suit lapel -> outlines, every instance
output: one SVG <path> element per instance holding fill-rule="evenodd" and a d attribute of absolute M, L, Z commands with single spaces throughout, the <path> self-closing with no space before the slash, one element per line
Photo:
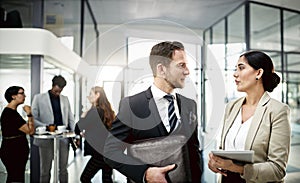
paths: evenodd
<path fill-rule="evenodd" d="M 196 109 L 193 108 L 195 107 L 191 105 L 194 104 L 189 100 L 187 100 L 182 96 L 180 94 L 176 94 L 176 99 L 180 116 L 180 122 L 177 127 L 174 133 L 180 133 L 183 129 L 183 133 L 189 136 L 193 133 L 198 124 L 197 122 L 197 118 Z"/>
<path fill-rule="evenodd" d="M 266 104 L 270 99 L 270 97 L 266 91 L 260 100 L 255 111 L 248 133 L 245 144 L 245 149 L 247 150 L 251 149 L 254 139 L 257 133 L 259 127 L 262 122 L 262 119 L 266 109 Z"/>
<path fill-rule="evenodd" d="M 186 114 L 190 114 L 188 113 L 193 111 L 188 111 L 188 108 L 187 107 L 182 107 L 182 103 L 183 102 L 182 99 L 181 95 L 177 94 L 176 95 L 176 99 L 179 112 L 181 121 L 180 125 L 183 126 L 181 125 L 185 125 L 181 123 L 186 122 L 190 121 L 189 120 L 189 116 Z M 187 105 L 185 104 L 183 104 L 185 106 Z M 187 122 L 186 124 L 188 124 Z"/>
<path fill-rule="evenodd" d="M 160 134 L 165 135 L 167 134 L 167 131 L 164 125 L 163 124 L 160 116 L 156 105 L 154 100 L 153 97 L 150 87 L 145 91 L 146 96 L 149 106 L 150 109 L 155 122 L 157 122 L 158 125 L 157 126 L 158 129 Z"/>
<path fill-rule="evenodd" d="M 53 111 L 50 97 L 50 94 L 47 92 L 45 95 L 47 99 L 46 101 L 47 103 L 48 108 L 49 106 L 50 116 L 53 116 Z M 50 122 L 54 122 L 54 117 L 52 117 L 52 121 Z"/>
<path fill-rule="evenodd" d="M 245 98 L 240 99 L 242 100 L 237 101 L 237 102 L 233 107 L 231 111 L 229 111 L 229 115 L 224 124 L 224 130 L 223 137 L 226 137 L 228 132 L 235 120 L 245 99 Z M 224 145 L 225 139 L 222 140 L 223 144 L 223 149 L 224 147 Z"/>

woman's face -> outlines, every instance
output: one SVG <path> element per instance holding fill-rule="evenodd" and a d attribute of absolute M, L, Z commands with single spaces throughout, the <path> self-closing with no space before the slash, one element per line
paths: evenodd
<path fill-rule="evenodd" d="M 94 92 L 95 91 L 91 90 L 89 96 L 88 95 L 88 100 L 89 100 L 91 104 L 96 104 L 99 98 L 99 94 Z"/>
<path fill-rule="evenodd" d="M 18 104 L 23 104 L 25 100 L 26 96 L 23 89 L 19 89 L 18 94 L 11 97 L 13 97 L 13 98 L 17 103 Z"/>
<path fill-rule="evenodd" d="M 253 88 L 257 82 L 256 79 L 258 71 L 256 70 L 248 64 L 248 62 L 244 56 L 243 56 L 239 58 L 239 59 L 236 66 L 236 71 L 234 72 L 235 82 L 237 86 L 237 90 L 241 92 L 246 92 Z"/>

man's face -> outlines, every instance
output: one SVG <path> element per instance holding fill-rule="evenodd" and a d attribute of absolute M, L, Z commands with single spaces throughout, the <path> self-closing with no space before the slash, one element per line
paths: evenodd
<path fill-rule="evenodd" d="M 57 97 L 59 96 L 63 89 L 64 88 L 60 88 L 60 87 L 56 85 L 54 86 L 53 86 L 50 92 Z"/>
<path fill-rule="evenodd" d="M 190 72 L 187 66 L 187 62 L 186 55 L 185 51 L 181 50 L 175 50 L 173 56 L 172 61 L 171 61 L 169 66 L 166 69 L 166 73 L 165 78 L 166 76 L 166 81 L 174 88 L 183 88 L 185 84 L 185 79 Z"/>

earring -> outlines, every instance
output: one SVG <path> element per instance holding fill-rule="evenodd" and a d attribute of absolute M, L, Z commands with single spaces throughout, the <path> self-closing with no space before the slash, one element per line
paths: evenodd
<path fill-rule="evenodd" d="M 255 79 L 258 80 L 258 78 Z"/>

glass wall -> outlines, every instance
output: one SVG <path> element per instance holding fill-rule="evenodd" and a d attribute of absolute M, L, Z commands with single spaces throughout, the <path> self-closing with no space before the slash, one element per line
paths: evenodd
<path fill-rule="evenodd" d="M 277 9 L 272 7 L 264 6 L 256 4 L 250 4 L 250 45 L 251 49 L 270 50 L 275 50 L 279 51 L 281 50 L 281 46 L 280 42 L 281 38 L 280 29 L 280 9 Z"/>
<path fill-rule="evenodd" d="M 269 6 L 265 4 L 249 2 L 248 6 L 243 5 L 227 16 L 222 20 L 218 22 L 211 27 L 204 31 L 203 35 L 206 43 L 206 65 L 208 69 L 213 69 L 209 67 L 212 59 L 215 59 L 222 71 L 223 77 L 226 84 L 226 92 L 225 103 L 231 99 L 239 97 L 241 94 L 237 93 L 233 84 L 233 72 L 237 61 L 240 54 L 244 52 L 248 48 L 251 50 L 261 50 L 268 54 L 272 59 L 275 66 L 275 70 L 281 77 L 282 81 L 279 87 L 274 90 L 271 95 L 280 100 L 289 104 L 298 100 L 294 98 L 299 94 L 296 94 L 295 86 L 298 81 L 298 74 L 300 74 L 300 64 L 299 60 L 300 56 L 300 40 L 297 32 L 300 24 L 300 17 L 299 12 L 284 9 L 279 7 Z M 210 92 L 206 90 L 206 97 L 209 98 L 208 93 Z M 209 81 L 207 81 L 206 85 L 209 85 Z M 291 117 L 296 119 L 296 116 Z"/>
<path fill-rule="evenodd" d="M 7 102 L 4 97 L 4 94 L 7 88 L 11 86 L 20 86 L 24 88 L 26 96 L 25 104 L 30 105 L 31 101 L 31 85 L 30 81 L 31 77 L 31 73 L 30 69 L 31 59 L 29 55 L 2 55 L 4 54 L 0 55 L 0 79 L 1 77 L 0 84 L 0 114 L 5 106 L 7 105 Z M 18 110 L 22 115 L 22 108 L 18 106 Z"/>
<path fill-rule="evenodd" d="M 8 87 L 13 86 L 19 86 L 23 87 L 26 96 L 24 104 L 18 106 L 17 110 L 22 117 L 27 118 L 25 111 L 24 113 L 22 106 L 31 104 L 31 72 L 30 67 L 31 63 L 31 59 L 29 55 L 8 55 L 0 54 L 0 111 L 1 115 L 2 111 L 8 104 L 4 96 L 4 94 Z M 0 182 L 5 182 L 6 178 L 6 170 L 0 159 Z M 28 183 L 29 181 L 29 167 L 30 165 L 28 160 L 25 173 L 25 178 Z M 1 145 L 2 138 L 1 125 L 0 128 L 0 143 Z"/>

